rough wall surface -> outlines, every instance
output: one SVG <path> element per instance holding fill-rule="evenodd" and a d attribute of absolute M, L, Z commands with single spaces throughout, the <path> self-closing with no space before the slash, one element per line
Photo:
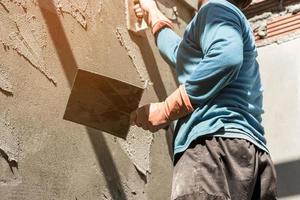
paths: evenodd
<path fill-rule="evenodd" d="M 126 142 L 96 130 L 63 120 L 62 119 L 76 70 L 80 68 L 123 80 L 139 86 L 147 86 L 141 104 L 162 100 L 176 88 L 176 82 L 172 71 L 160 57 L 149 30 L 143 36 L 137 36 L 127 31 L 125 25 L 124 2 L 118 0 L 0 0 L 0 143 L 0 193 L 1 199 L 137 199 L 169 199 L 172 168 L 168 145 L 170 140 L 165 131 L 154 134 L 133 127 Z M 181 34 L 190 17 L 190 11 L 179 1 L 159 1 L 159 7 L 177 24 L 176 31 Z"/>

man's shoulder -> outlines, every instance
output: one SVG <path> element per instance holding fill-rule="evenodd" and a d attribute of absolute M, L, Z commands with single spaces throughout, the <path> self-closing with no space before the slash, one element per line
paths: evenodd
<path fill-rule="evenodd" d="M 199 17 L 202 13 L 206 13 L 212 16 L 227 16 L 233 15 L 238 18 L 241 19 L 245 19 L 245 17 L 241 10 L 233 4 L 230 2 L 226 0 L 210 0 L 202 6 L 201 7 L 198 12 Z"/>

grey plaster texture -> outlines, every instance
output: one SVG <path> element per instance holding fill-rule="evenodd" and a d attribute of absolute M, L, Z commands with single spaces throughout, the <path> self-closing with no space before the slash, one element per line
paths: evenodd
<path fill-rule="evenodd" d="M 19 199 L 79 199 L 114 199 L 119 200 L 169 199 L 172 171 L 172 164 L 169 147 L 170 139 L 164 130 L 154 134 L 135 127 L 130 131 L 128 140 L 121 140 L 102 132 L 78 124 L 63 120 L 63 116 L 75 74 L 78 68 L 119 79 L 141 87 L 147 86 L 141 101 L 141 105 L 162 100 L 177 87 L 173 72 L 160 56 L 152 36 L 149 30 L 139 37 L 126 31 L 124 1 L 114 0 L 17 0 L 12 1 L 0 0 L 0 117 L 0 196 L 2 200 Z M 180 1 L 162 1 L 158 2 L 160 7 L 176 24 L 175 30 L 181 35 L 191 17 L 189 9 Z"/>

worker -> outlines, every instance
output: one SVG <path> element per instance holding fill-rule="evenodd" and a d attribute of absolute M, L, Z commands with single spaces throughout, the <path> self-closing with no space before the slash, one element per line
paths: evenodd
<path fill-rule="evenodd" d="M 182 39 L 174 32 L 172 22 L 162 14 L 153 0 L 142 0 L 134 7 L 136 15 L 140 18 L 144 17 L 150 26 L 160 53 L 169 65 L 175 68 L 180 86 L 162 102 L 145 105 L 137 109 L 132 115 L 133 123 L 142 128 L 154 132 L 169 125 L 173 121 L 177 121 L 174 136 L 174 166 L 171 199 L 175 200 L 222 200 L 243 200 L 254 199 L 271 200 L 276 199 L 276 173 L 266 145 L 261 115 L 263 111 L 262 106 L 262 88 L 258 64 L 256 59 L 257 51 L 251 27 L 241 10 L 245 9 L 251 2 L 251 0 L 198 0 L 199 8 L 196 14 L 187 26 Z"/>

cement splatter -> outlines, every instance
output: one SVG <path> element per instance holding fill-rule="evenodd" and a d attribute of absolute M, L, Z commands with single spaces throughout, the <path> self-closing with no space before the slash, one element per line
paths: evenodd
<path fill-rule="evenodd" d="M 13 86 L 9 78 L 8 72 L 4 69 L 4 68 L 0 63 L 0 91 L 7 96 L 13 96 Z"/>
<path fill-rule="evenodd" d="M 61 13 L 66 13 L 70 14 L 73 18 L 75 18 L 78 23 L 85 29 L 87 29 L 87 23 L 86 19 L 87 17 L 83 10 L 81 9 L 86 9 L 87 3 L 87 1 L 82 1 L 81 4 L 79 0 L 79 5 L 77 4 L 78 2 L 76 1 L 77 2 L 66 0 L 57 0 L 57 2 L 56 6 Z"/>
<path fill-rule="evenodd" d="M 35 16 L 24 14 L 26 15 L 16 15 L 4 21 L 1 20 L 0 23 L 4 27 L 5 30 L 0 29 L 0 41 L 6 49 L 12 49 L 15 51 L 26 60 L 34 67 L 38 70 L 51 82 L 55 85 L 57 85 L 57 81 L 48 69 L 46 68 L 43 57 L 43 48 L 46 46 L 45 41 L 46 34 L 43 28 L 37 20 Z M 10 26 L 5 23 L 5 21 L 10 21 Z M 14 27 L 11 26 L 11 23 L 13 23 Z M 10 31 L 10 33 L 7 32 Z"/>
<path fill-rule="evenodd" d="M 101 0 L 94 1 L 82 0 L 53 0 L 53 3 L 56 8 L 58 13 L 62 15 L 65 13 L 73 17 L 77 22 L 80 26 L 86 30 L 89 27 L 93 28 L 97 22 L 96 19 L 100 14 L 102 9 L 103 1 Z M 51 12 L 53 12 L 52 7 L 51 5 L 48 5 L 52 2 L 46 1 L 40 1 L 38 4 L 37 0 L 31 0 L 34 4 L 39 6 L 50 11 Z"/>
<path fill-rule="evenodd" d="M 101 15 L 101 12 L 103 8 L 103 0 L 96 0 L 98 1 L 93 1 L 88 3 L 85 11 L 84 11 L 86 14 L 86 16 L 88 23 L 89 28 L 93 30 L 94 31 L 98 30 L 95 28 L 98 21 L 98 19 L 101 23 L 101 19 L 97 18 Z"/>
<path fill-rule="evenodd" d="M 137 170 L 147 178 L 151 172 L 150 167 L 150 149 L 152 142 L 154 136 L 150 133 L 145 131 L 141 131 L 138 127 L 132 127 L 128 134 L 126 140 L 121 139 L 119 138 L 117 139 L 122 148 L 126 153 L 129 157 L 135 166 Z M 149 85 L 153 85 L 150 80 L 144 63 L 142 57 L 137 56 L 141 54 L 134 46 L 126 29 L 118 27 L 116 31 L 116 36 L 119 41 L 121 46 L 124 47 L 136 70 L 138 74 L 140 79 L 144 84 L 145 89 Z"/>
<path fill-rule="evenodd" d="M 153 83 L 151 82 L 146 69 L 145 64 L 141 61 L 144 60 L 140 57 L 138 57 L 136 56 L 141 54 L 135 49 L 132 42 L 128 33 L 125 29 L 118 27 L 115 32 L 118 40 L 119 40 L 121 46 L 123 46 L 126 50 L 129 57 L 131 59 L 134 66 L 139 76 L 140 79 L 144 84 L 145 89 L 148 85 L 153 85 Z"/>
<path fill-rule="evenodd" d="M 20 157 L 20 142 L 18 136 L 14 127 L 12 123 L 8 120 L 6 116 L 2 114 L 2 116 L 0 119 L 0 139 L 1 137 L 0 144 L 0 156 L 4 158 L 9 166 L 12 172 L 13 173 L 14 173 L 13 168 L 18 168 L 18 161 Z"/>
<path fill-rule="evenodd" d="M 134 168 L 130 168 L 130 169 L 126 178 L 124 178 L 121 182 L 123 192 L 124 190 L 124 195 L 126 195 L 126 199 L 131 200 L 146 200 L 148 199 L 147 195 L 144 190 L 145 190 L 145 184 L 142 180 L 138 178 L 136 172 Z M 114 200 L 113 196 L 108 189 L 103 189 L 102 192 L 102 200 Z"/>
<path fill-rule="evenodd" d="M 134 126 L 130 130 L 126 139 L 126 140 L 119 138 L 117 140 L 119 143 L 121 147 L 127 154 L 135 166 L 138 171 L 143 174 L 146 178 L 146 180 L 148 176 L 151 172 L 150 165 L 150 151 L 153 139 L 153 135 L 150 132 L 146 131 L 142 131 L 138 128 Z"/>
<path fill-rule="evenodd" d="M 125 193 L 127 197 L 127 199 L 134 200 L 146 200 L 148 199 L 147 196 L 144 191 L 145 188 L 145 184 L 142 180 L 136 177 L 137 176 L 136 173 L 135 169 L 131 168 L 126 179 L 123 182 L 122 180 L 122 185 Z M 140 187 L 143 186 L 144 186 L 144 187 Z"/>
<path fill-rule="evenodd" d="M 9 12 L 9 4 L 13 4 L 12 3 L 22 8 L 22 9 L 26 11 L 27 9 L 26 0 L 0 0 L 0 4 L 4 7 L 7 12 Z"/>

